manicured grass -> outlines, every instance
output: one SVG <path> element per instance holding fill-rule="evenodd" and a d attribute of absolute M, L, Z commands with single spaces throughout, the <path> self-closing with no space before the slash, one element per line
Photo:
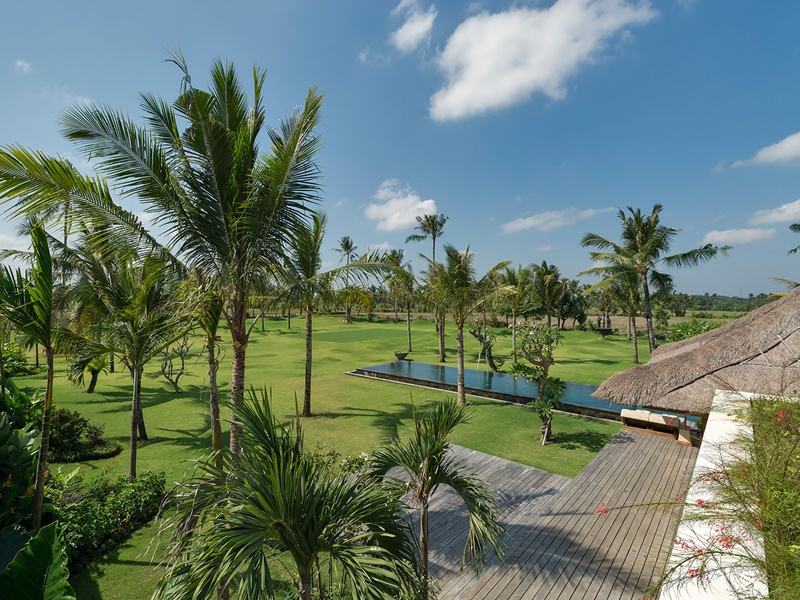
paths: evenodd
<path fill-rule="evenodd" d="M 314 317 L 314 372 L 312 408 L 315 416 L 303 421 L 307 449 L 334 450 L 344 455 L 371 451 L 388 438 L 410 434 L 413 408 L 421 409 L 447 395 L 441 392 L 345 375 L 357 367 L 394 360 L 393 351 L 406 349 L 405 323 L 355 321 L 345 325 L 339 317 Z M 536 442 L 539 421 L 533 412 L 523 407 L 472 398 L 473 420 L 454 432 L 453 443 L 568 476 L 575 476 L 617 430 L 619 425 L 558 413 L 553 424 L 556 443 L 543 447 Z M 209 448 L 207 399 L 205 395 L 205 364 L 202 359 L 193 363 L 190 372 L 181 381 L 182 392 L 176 394 L 161 375 L 157 360 L 147 366 L 143 386 L 143 407 L 150 441 L 139 444 L 139 470 L 165 471 L 168 483 L 181 480 L 193 460 Z M 266 320 L 263 332 L 260 323 L 255 326 L 247 356 L 247 386 L 270 388 L 276 413 L 287 420 L 294 417 L 296 402 L 302 402 L 304 355 L 304 319 L 296 318 L 290 331 L 285 320 Z M 54 403 L 79 411 L 90 420 L 106 424 L 106 434 L 125 448 L 116 459 L 86 463 L 86 474 L 99 469 L 127 473 L 131 383 L 125 367 L 118 364 L 117 373 L 101 377 L 96 393 L 88 396 L 66 381 L 64 359 L 58 359 Z M 80 598 L 149 598 L 157 574 L 143 553 L 154 531 L 148 528 L 97 565 L 74 579 Z M 622 338 L 603 339 L 589 332 L 565 332 L 564 342 L 551 373 L 569 381 L 597 384 L 630 363 L 631 344 Z M 432 321 L 418 320 L 413 323 L 413 360 L 438 363 L 437 342 Z M 510 362 L 510 337 L 508 330 L 497 330 L 496 355 Z M 227 394 L 230 378 L 230 350 L 219 371 L 219 386 Z M 448 365 L 455 366 L 455 329 L 447 323 Z M 468 366 L 475 366 L 479 344 L 469 335 L 466 340 Z M 44 376 L 40 374 L 17 381 L 28 388 L 43 385 Z M 202 346 L 202 338 L 195 338 L 190 362 L 197 358 Z M 227 332 L 222 330 L 223 346 L 229 347 Z M 640 344 L 642 361 L 646 360 L 645 344 Z"/>

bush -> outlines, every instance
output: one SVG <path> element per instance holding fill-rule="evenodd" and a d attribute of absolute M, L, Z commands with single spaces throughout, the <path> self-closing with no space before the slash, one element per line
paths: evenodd
<path fill-rule="evenodd" d="M 22 348 L 18 345 L 12 342 L 7 342 L 2 347 L 3 372 L 5 378 L 13 377 L 19 375 L 28 375 L 34 372 L 34 368 L 28 365 L 27 356 Z"/>
<path fill-rule="evenodd" d="M 69 568 L 72 573 L 82 568 L 99 556 L 108 552 L 125 540 L 135 531 L 147 523 L 157 514 L 165 494 L 165 475 L 146 472 L 133 479 L 122 476 L 110 481 L 106 476 L 84 482 L 79 482 L 63 493 L 62 502 L 70 502 L 57 508 L 57 518 L 62 527 L 69 557 Z"/>
<path fill-rule="evenodd" d="M 24 428 L 14 428 L 7 414 L 0 412 L 0 529 L 13 524 L 28 525 L 32 506 L 32 496 L 35 474 L 34 466 L 39 443 L 38 435 L 33 427 L 29 425 Z"/>
<path fill-rule="evenodd" d="M 670 327 L 666 338 L 670 342 L 686 339 L 720 327 L 720 324 L 707 321 L 698 320 L 694 316 L 684 322 L 678 323 Z"/>
<path fill-rule="evenodd" d="M 56 407 L 53 412 L 51 422 L 51 433 L 48 457 L 49 462 L 74 462 L 107 458 L 114 456 L 120 452 L 121 448 L 119 444 L 106 441 L 103 436 L 104 425 L 92 424 L 78 412 Z"/>

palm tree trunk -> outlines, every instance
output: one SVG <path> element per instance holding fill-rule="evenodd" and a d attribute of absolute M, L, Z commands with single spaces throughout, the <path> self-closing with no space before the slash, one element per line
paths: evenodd
<path fill-rule="evenodd" d="M 305 343 L 306 347 L 305 366 L 304 396 L 303 407 L 301 416 L 306 417 L 311 417 L 311 404 L 312 350 L 312 329 L 313 305 L 309 302 L 306 307 L 306 338 Z"/>
<path fill-rule="evenodd" d="M 87 388 L 85 393 L 89 394 L 94 393 L 99 376 L 100 371 L 94 370 L 90 370 L 91 377 L 89 385 Z"/>
<path fill-rule="evenodd" d="M 312 580 L 311 571 L 308 567 L 303 569 L 299 569 L 299 598 L 302 600 L 312 600 Z"/>
<path fill-rule="evenodd" d="M 632 314 L 631 319 L 632 324 L 633 346 L 633 363 L 638 365 L 639 361 L 638 340 L 636 333 L 636 319 L 635 314 Z"/>
<path fill-rule="evenodd" d="M 512 355 L 513 363 L 517 365 L 517 356 L 516 349 L 517 347 L 516 342 L 516 338 L 517 312 L 515 307 L 512 311 L 512 320 L 513 320 L 511 328 L 512 330 Z"/>
<path fill-rule="evenodd" d="M 216 357 L 216 351 L 214 337 L 209 335 L 207 347 L 209 371 L 209 405 L 210 417 L 211 439 L 211 451 L 218 451 L 222 449 L 222 438 L 218 397 L 217 373 L 219 366 L 219 362 Z"/>
<path fill-rule="evenodd" d="M 445 331 L 444 331 L 446 316 L 442 311 L 440 318 L 438 331 L 439 335 L 439 362 L 446 362 L 445 349 Z"/>
<path fill-rule="evenodd" d="M 425 598 L 427 598 L 428 578 L 428 547 L 429 543 L 428 532 L 429 510 L 428 496 L 423 496 L 420 501 L 421 506 L 420 527 L 419 547 L 420 557 L 420 572 Z"/>
<path fill-rule="evenodd" d="M 628 312 L 627 327 L 627 337 L 628 341 L 631 341 L 632 337 L 632 313 Z"/>
<path fill-rule="evenodd" d="M 466 402 L 464 380 L 464 351 L 463 328 L 463 323 L 459 321 L 457 324 L 457 380 L 457 404 L 461 406 L 465 406 Z"/>
<path fill-rule="evenodd" d="M 136 403 L 137 427 L 139 440 L 149 440 L 145 425 L 141 400 L 141 386 L 143 369 L 139 369 L 138 372 L 138 387 L 137 385 L 138 393 Z"/>
<path fill-rule="evenodd" d="M 37 341 L 35 344 L 35 368 L 39 368 L 40 367 L 39 356 L 39 345 Z"/>
<path fill-rule="evenodd" d="M 407 328 L 407 350 L 409 353 L 412 352 L 412 347 L 411 324 L 411 303 L 409 302 L 406 306 Z"/>
<path fill-rule="evenodd" d="M 649 287 L 646 273 L 642 273 L 641 276 L 642 280 L 645 311 L 650 352 L 652 353 L 657 347 L 653 325 L 652 310 L 650 298 Z"/>
<path fill-rule="evenodd" d="M 110 355 L 110 361 L 109 372 L 111 373 L 115 373 L 115 354 L 112 352 Z"/>
<path fill-rule="evenodd" d="M 130 448 L 129 475 L 132 479 L 136 477 L 137 463 L 137 442 L 138 410 L 139 396 L 140 392 L 139 387 L 141 379 L 138 375 L 139 371 L 139 367 L 134 367 L 133 372 L 133 384 L 132 405 L 130 435 Z"/>
<path fill-rule="evenodd" d="M 44 484 L 47 473 L 47 455 L 49 447 L 51 424 L 54 369 L 53 360 L 54 352 L 51 347 L 45 347 L 45 351 L 47 366 L 46 390 L 43 411 L 42 427 L 40 447 L 38 452 L 32 512 L 32 527 L 35 531 L 41 527 L 44 492 Z"/>
<path fill-rule="evenodd" d="M 228 323 L 231 334 L 233 351 L 231 386 L 231 406 L 233 412 L 242 403 L 244 397 L 246 352 L 248 341 L 247 328 L 245 314 L 245 299 L 243 290 L 235 289 L 233 294 L 234 298 L 231 314 L 228 319 Z M 231 416 L 230 435 L 230 452 L 236 455 L 241 454 L 240 438 L 242 430 L 237 417 L 234 412 Z"/>

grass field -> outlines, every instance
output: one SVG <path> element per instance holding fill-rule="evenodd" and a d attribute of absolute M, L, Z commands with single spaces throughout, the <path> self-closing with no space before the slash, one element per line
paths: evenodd
<path fill-rule="evenodd" d="M 315 317 L 312 409 L 315 416 L 303 421 L 307 449 L 334 450 L 344 455 L 371 451 L 389 437 L 408 435 L 412 418 L 412 404 L 419 409 L 444 397 L 446 393 L 345 375 L 356 367 L 394 360 L 393 351 L 405 349 L 405 323 L 356 321 L 344 325 L 339 317 Z M 617 431 L 619 425 L 558 413 L 553 424 L 556 443 L 543 447 L 535 442 L 539 423 L 535 413 L 523 407 L 472 398 L 473 419 L 454 433 L 453 443 L 573 477 Z M 139 470 L 165 471 L 168 483 L 180 480 L 191 462 L 209 448 L 208 415 L 205 391 L 205 365 L 202 360 L 193 364 L 189 373 L 181 381 L 182 392 L 176 394 L 161 374 L 157 360 L 147 366 L 142 394 L 145 419 L 151 441 L 139 444 Z M 302 401 L 304 337 L 304 320 L 294 319 L 290 331 L 285 320 L 266 320 L 264 332 L 260 323 L 255 326 L 247 356 L 247 385 L 270 388 L 276 413 L 287 420 L 294 416 L 296 399 Z M 101 376 L 96 393 L 88 396 L 66 381 L 63 358 L 58 363 L 54 403 L 79 411 L 91 420 L 106 424 L 106 435 L 126 448 L 115 460 L 86 463 L 86 475 L 101 470 L 126 473 L 131 384 L 127 371 Z M 144 552 L 156 529 L 152 524 L 90 569 L 73 579 L 79 598 L 130 599 L 149 598 L 158 574 Z M 568 331 L 551 373 L 566 380 L 597 385 L 613 373 L 630 365 L 631 344 L 622 338 L 601 339 L 594 333 Z M 413 324 L 414 361 L 439 362 L 433 322 L 417 319 Z M 497 330 L 496 355 L 509 360 L 510 332 Z M 467 366 L 475 366 L 479 344 L 467 335 Z M 225 393 L 230 380 L 230 360 L 224 360 L 219 373 L 219 385 Z M 448 364 L 455 366 L 455 330 L 448 324 Z M 17 380 L 27 388 L 44 384 L 43 374 Z M 203 339 L 194 339 L 190 363 L 197 359 Z M 646 343 L 639 346 L 646 361 Z"/>

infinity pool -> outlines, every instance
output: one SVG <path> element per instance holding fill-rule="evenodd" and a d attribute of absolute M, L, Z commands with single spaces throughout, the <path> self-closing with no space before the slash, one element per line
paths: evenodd
<path fill-rule="evenodd" d="M 354 374 L 369 377 L 373 377 L 407 383 L 411 383 L 455 391 L 457 387 L 457 368 L 402 360 L 356 369 Z M 507 374 L 465 369 L 465 386 L 467 394 L 521 403 L 526 403 L 536 398 L 538 386 L 522 377 L 517 378 Z M 629 407 L 604 401 L 590 396 L 598 387 L 579 383 L 566 382 L 566 394 L 562 401 L 564 410 L 619 420 L 620 409 Z"/>

